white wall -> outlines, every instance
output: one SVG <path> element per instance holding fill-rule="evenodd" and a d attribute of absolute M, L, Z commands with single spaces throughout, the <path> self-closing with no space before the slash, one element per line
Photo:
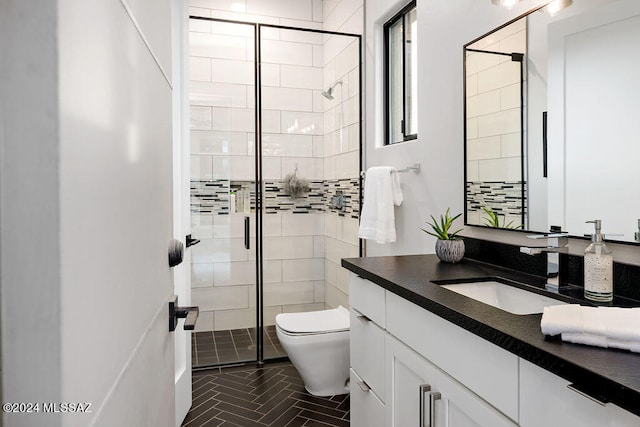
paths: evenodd
<path fill-rule="evenodd" d="M 360 114 L 360 77 L 362 70 L 359 63 L 359 44 L 357 38 L 342 36 L 325 36 L 323 45 L 324 79 L 324 89 L 341 80 L 341 85 L 336 86 L 334 100 L 323 99 L 325 131 L 323 151 L 324 163 L 324 176 L 327 181 L 357 178 L 360 170 L 360 135 L 361 131 Z M 326 305 L 332 309 L 340 305 L 348 307 L 348 284 L 349 272 L 340 266 L 342 257 L 355 257 L 359 256 L 358 219 L 348 214 L 339 215 L 336 211 L 327 210 L 325 217 L 324 247 L 325 295 Z M 323 0 L 323 29 L 327 31 L 335 31 L 353 34 L 362 34 L 364 22 L 364 6 L 362 0 Z"/>
<path fill-rule="evenodd" d="M 418 140 L 382 147 L 382 25 L 407 2 L 388 2 L 381 0 L 367 1 L 365 24 L 366 43 L 366 166 L 389 165 L 401 168 L 419 161 L 423 167 L 421 175 L 401 174 L 404 202 L 396 211 L 397 243 L 383 245 L 367 241 L 367 255 L 407 254 L 412 253 L 434 253 L 434 239 L 420 231 L 430 214 L 437 216 L 450 207 L 455 214 L 463 211 L 463 179 L 463 45 L 529 10 L 543 2 L 536 0 L 525 0 L 510 10 L 492 5 L 490 1 L 462 0 L 454 3 L 443 0 L 427 0 L 418 2 L 418 63 L 419 125 Z M 490 230 L 476 230 L 476 234 L 490 234 Z M 456 223 L 462 227 L 462 220 Z"/>
<path fill-rule="evenodd" d="M 13 88 L 2 95 L 3 103 L 2 216 L 4 400 L 31 402 L 90 402 L 92 413 L 56 415 L 54 420 L 46 420 L 46 415 L 5 415 L 5 421 L 12 426 L 62 425 L 67 426 L 174 425 L 174 344 L 167 327 L 167 302 L 172 292 L 172 273 L 167 264 L 167 249 L 172 233 L 171 45 L 171 2 L 102 0 L 91 2 L 60 0 L 56 2 L 14 2 L 0 13 L 8 18 L 8 34 L 2 33 L 15 55 L 7 68 Z"/>

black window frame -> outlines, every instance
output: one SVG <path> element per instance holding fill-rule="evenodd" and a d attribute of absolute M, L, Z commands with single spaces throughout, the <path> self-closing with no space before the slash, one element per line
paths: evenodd
<path fill-rule="evenodd" d="M 391 145 L 417 139 L 417 132 L 414 134 L 406 134 L 406 127 L 407 107 L 406 78 L 407 75 L 406 64 L 407 53 L 406 48 L 407 43 L 406 38 L 406 20 L 407 16 L 413 9 L 417 9 L 417 0 L 413 0 L 405 6 L 389 20 L 383 25 L 384 41 L 384 139 L 384 145 Z M 403 28 L 402 35 L 403 39 L 402 46 L 402 119 L 401 126 L 402 140 L 398 141 L 393 141 L 390 134 L 391 105 L 390 96 L 390 64 L 391 56 L 389 38 L 389 29 L 401 20 L 403 21 Z M 413 62 L 418 58 L 412 58 Z"/>

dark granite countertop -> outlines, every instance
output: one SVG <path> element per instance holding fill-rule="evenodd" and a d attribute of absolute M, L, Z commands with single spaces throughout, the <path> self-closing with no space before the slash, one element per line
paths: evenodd
<path fill-rule="evenodd" d="M 558 337 L 545 337 L 540 330 L 541 314 L 517 315 L 509 313 L 440 287 L 436 282 L 454 282 L 459 280 L 483 278 L 501 278 L 518 282 L 538 293 L 544 293 L 544 279 L 472 260 L 466 258 L 456 264 L 443 263 L 434 255 L 408 255 L 342 259 L 342 266 L 349 270 L 518 356 L 548 370 L 572 383 L 578 388 L 601 401 L 613 403 L 635 414 L 640 416 L 640 354 L 620 350 L 600 348 L 562 342 Z M 568 302 L 585 303 L 578 299 L 572 299 L 570 290 L 567 296 L 560 297 Z"/>

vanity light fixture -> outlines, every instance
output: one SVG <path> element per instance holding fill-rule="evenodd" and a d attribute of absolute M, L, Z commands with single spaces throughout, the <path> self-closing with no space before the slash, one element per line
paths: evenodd
<path fill-rule="evenodd" d="M 561 10 L 566 8 L 570 6 L 573 2 L 573 0 L 553 0 L 545 6 L 543 10 L 548 14 L 548 15 L 553 16 Z"/>
<path fill-rule="evenodd" d="M 512 9 L 511 8 L 522 0 L 491 0 L 492 4 L 507 7 L 508 9 Z"/>

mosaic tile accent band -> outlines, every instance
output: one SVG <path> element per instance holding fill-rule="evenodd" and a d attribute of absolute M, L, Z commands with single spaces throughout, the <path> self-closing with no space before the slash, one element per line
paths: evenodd
<path fill-rule="evenodd" d="M 526 196 L 526 184 L 521 181 L 499 181 L 495 182 L 483 181 L 472 181 L 466 183 L 467 205 L 467 211 L 473 212 L 477 211 L 482 212 L 482 207 L 491 207 L 497 213 L 501 215 L 519 216 L 526 212 L 527 203 Z M 522 198 L 522 190 L 524 186 L 525 196 L 524 201 Z"/>
<path fill-rule="evenodd" d="M 299 213 L 327 213 L 359 219 L 360 204 L 359 199 L 359 178 L 354 178 L 343 179 L 310 181 L 310 191 L 301 197 L 293 198 L 284 192 L 284 184 L 282 180 L 268 180 L 264 182 L 264 213 L 273 214 L 280 212 Z M 254 183 L 250 181 L 231 181 L 223 179 L 208 181 L 191 181 L 191 212 L 224 215 L 235 212 L 246 212 L 255 211 L 255 192 Z M 230 203 L 233 198 L 234 206 Z"/>
<path fill-rule="evenodd" d="M 324 180 L 309 181 L 309 192 L 306 192 L 302 197 L 293 198 L 283 190 L 284 182 L 280 180 L 276 181 L 275 180 L 265 181 L 264 188 L 264 199 L 265 203 L 264 210 L 265 214 L 272 214 L 281 212 L 300 213 L 320 213 L 326 211 L 326 201 L 324 189 Z"/>
<path fill-rule="evenodd" d="M 327 212 L 340 216 L 358 219 L 360 210 L 359 189 L 359 178 L 351 178 L 349 179 L 343 179 L 329 180 L 325 181 L 325 192 L 327 199 Z"/>

